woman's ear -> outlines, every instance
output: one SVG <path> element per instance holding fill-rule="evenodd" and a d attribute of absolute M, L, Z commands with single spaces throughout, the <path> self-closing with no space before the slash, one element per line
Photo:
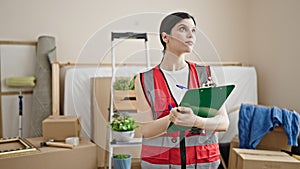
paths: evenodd
<path fill-rule="evenodd" d="M 164 32 L 162 32 L 162 40 L 166 43 L 168 43 L 168 34 Z"/>

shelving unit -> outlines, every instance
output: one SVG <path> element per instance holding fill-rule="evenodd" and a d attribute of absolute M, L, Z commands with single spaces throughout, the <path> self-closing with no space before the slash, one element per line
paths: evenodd
<path fill-rule="evenodd" d="M 122 39 L 126 40 L 129 39 L 144 40 L 145 44 L 146 58 L 146 64 L 148 68 L 150 68 L 150 64 L 149 49 L 148 42 L 147 33 L 136 33 L 130 32 L 120 33 L 116 33 L 112 32 L 111 37 L 111 55 L 112 77 L 111 81 L 110 100 L 110 107 L 109 111 L 110 111 L 109 121 L 111 122 L 113 114 L 116 112 L 124 112 L 124 111 L 128 112 L 128 110 L 124 110 L 118 109 L 115 107 L 114 100 L 114 90 L 113 86 L 115 81 L 116 75 L 115 76 L 116 69 L 115 52 L 115 48 L 117 44 L 117 39 Z M 109 150 L 109 169 L 113 168 L 112 167 L 112 159 L 114 148 L 119 147 L 127 147 L 140 146 L 142 142 L 142 138 L 134 138 L 132 141 L 119 143 L 113 140 L 112 141 L 112 136 L 111 131 L 109 128 L 108 134 L 109 142 L 108 146 Z M 137 111 L 135 110 L 129 110 L 132 111 Z"/>

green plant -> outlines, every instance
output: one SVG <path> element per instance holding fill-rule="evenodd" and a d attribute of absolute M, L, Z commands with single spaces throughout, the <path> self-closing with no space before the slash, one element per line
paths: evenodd
<path fill-rule="evenodd" d="M 134 90 L 134 83 L 136 76 L 136 75 L 132 78 L 126 77 L 122 77 L 115 80 L 117 81 L 115 81 L 113 86 L 115 90 Z"/>
<path fill-rule="evenodd" d="M 139 127 L 139 126 L 135 124 L 135 120 L 128 115 L 129 114 L 121 113 L 116 113 L 113 115 L 113 119 L 111 123 L 110 124 L 110 125 L 112 129 L 112 130 L 119 131 L 132 131 L 137 128 Z"/>
<path fill-rule="evenodd" d="M 125 159 L 130 157 L 130 155 L 126 154 L 119 154 L 112 156 L 117 159 Z"/>
<path fill-rule="evenodd" d="M 133 75 L 135 76 L 130 80 L 129 84 L 130 82 L 129 86 L 130 90 L 134 90 L 135 88 L 134 84 L 135 86 L 135 80 L 137 75 Z"/>

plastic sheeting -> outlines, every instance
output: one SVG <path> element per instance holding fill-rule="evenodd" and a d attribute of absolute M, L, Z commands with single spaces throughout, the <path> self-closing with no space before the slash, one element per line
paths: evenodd
<path fill-rule="evenodd" d="M 55 44 L 55 38 L 50 36 L 40 36 L 38 39 L 37 52 L 37 56 L 36 75 L 35 73 L 36 81 L 36 85 L 33 91 L 32 103 L 31 124 L 30 137 L 37 137 L 42 136 L 42 121 L 50 115 L 52 111 L 51 90 L 52 89 L 51 82 L 51 65 L 48 58 L 50 52 L 53 56 L 53 52 L 56 49 Z"/>
<path fill-rule="evenodd" d="M 64 87 L 65 85 L 64 96 L 64 115 L 78 116 L 79 117 L 82 130 L 81 136 L 93 139 L 92 137 L 92 120 L 91 122 L 92 113 L 91 109 L 92 105 L 91 101 L 92 95 L 91 97 L 92 91 L 92 84 L 91 79 L 95 77 L 111 77 L 111 71 L 112 73 L 111 67 L 75 67 L 66 70 L 65 77 L 65 82 Z M 135 66 L 127 67 L 125 66 L 117 68 L 116 73 L 117 78 L 120 77 L 132 77 L 139 72 L 145 70 L 145 67 L 139 66 Z M 109 96 L 106 97 L 109 99 Z"/>
<path fill-rule="evenodd" d="M 255 67 L 237 66 L 211 66 L 211 70 L 215 73 L 218 78 L 217 80 L 219 85 L 230 84 L 235 84 L 236 86 L 234 90 L 226 102 L 226 109 L 229 114 L 230 124 L 228 131 L 224 132 L 218 132 L 220 142 L 225 143 L 230 142 L 234 136 L 238 133 L 237 125 L 238 119 L 238 113 L 239 107 L 242 103 L 257 104 L 257 79 Z M 64 104 L 64 111 L 65 115 L 76 115 L 80 117 L 83 130 L 86 133 L 82 136 L 92 136 L 91 107 L 91 92 L 92 92 L 90 79 L 94 77 L 111 77 L 111 67 L 76 67 L 66 70 L 65 79 Z M 141 67 L 124 67 L 117 70 L 116 74 L 119 76 L 129 76 L 137 73 L 144 69 Z M 107 96 L 108 100 L 109 96 Z"/>
<path fill-rule="evenodd" d="M 238 118 L 239 120 L 238 114 L 240 106 L 243 103 L 254 104 L 258 104 L 257 85 L 257 77 L 255 68 L 250 66 L 249 67 L 245 66 L 212 66 L 212 71 L 214 71 L 218 78 L 218 85 L 227 84 L 235 84 L 236 86 L 235 88 L 225 103 L 225 104 L 229 118 L 230 124 L 228 130 L 225 132 L 218 132 L 219 142 L 222 143 L 230 143 L 234 136 L 238 134 Z"/>

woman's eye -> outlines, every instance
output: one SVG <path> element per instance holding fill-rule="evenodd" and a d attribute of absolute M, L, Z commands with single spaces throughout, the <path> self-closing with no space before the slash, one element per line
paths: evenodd
<path fill-rule="evenodd" d="M 190 30 L 194 33 L 196 32 L 196 29 L 194 29 Z"/>
<path fill-rule="evenodd" d="M 180 27 L 179 30 L 181 31 L 185 31 L 186 30 L 185 27 Z"/>

